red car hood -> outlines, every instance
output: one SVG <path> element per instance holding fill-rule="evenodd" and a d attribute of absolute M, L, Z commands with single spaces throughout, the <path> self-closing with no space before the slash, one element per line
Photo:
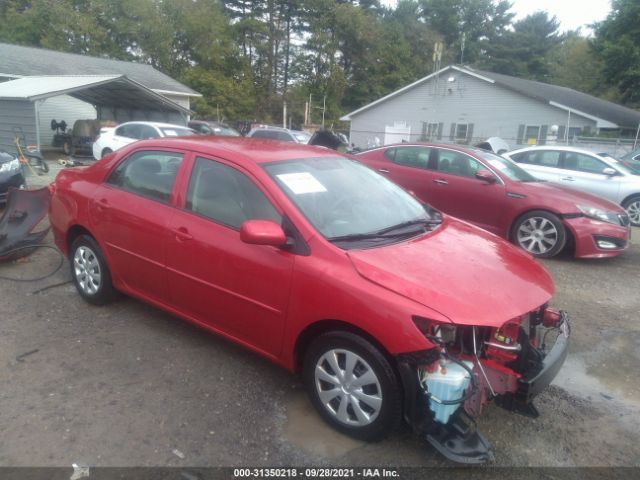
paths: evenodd
<path fill-rule="evenodd" d="M 554 292 L 553 282 L 548 272 L 528 254 L 496 236 L 466 223 L 446 216 L 442 225 L 432 233 L 410 241 L 384 247 L 364 250 L 351 250 L 347 253 L 358 273 L 367 280 L 439 312 L 456 324 L 498 327 L 508 320 L 533 310 L 548 301 Z"/>

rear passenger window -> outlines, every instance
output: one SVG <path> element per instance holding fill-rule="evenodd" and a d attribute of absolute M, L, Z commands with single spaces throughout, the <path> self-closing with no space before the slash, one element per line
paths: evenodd
<path fill-rule="evenodd" d="M 251 179 L 235 169 L 215 161 L 197 157 L 189 183 L 186 208 L 191 211 L 232 228 L 238 229 L 247 220 L 256 219 L 271 220 L 279 224 L 283 221 L 280 215 L 262 192 Z"/>
<path fill-rule="evenodd" d="M 528 152 L 522 152 L 511 156 L 512 159 L 518 163 L 522 163 L 534 165 L 538 165 L 548 167 L 558 167 L 559 163 L 560 153 L 559 151 L 530 151 Z"/>
<path fill-rule="evenodd" d="M 394 157 L 393 155 L 392 161 L 397 164 L 405 166 L 424 169 L 428 168 L 430 149 L 421 147 L 396 147 Z"/>
<path fill-rule="evenodd" d="M 123 161 L 112 173 L 108 178 L 107 183 L 118 188 L 156 200 L 168 203 L 173 186 L 178 170 L 183 158 L 182 154 L 171 152 L 149 151 L 141 151 L 133 154 Z"/>

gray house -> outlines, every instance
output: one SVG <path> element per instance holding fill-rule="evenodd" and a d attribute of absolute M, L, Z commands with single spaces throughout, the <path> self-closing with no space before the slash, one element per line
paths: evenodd
<path fill-rule="evenodd" d="M 459 66 L 448 66 L 434 73 L 344 116 L 341 120 L 350 121 L 350 141 L 361 148 L 404 141 L 439 141 L 471 144 L 493 136 L 501 137 L 512 147 L 566 140 L 582 132 L 597 132 L 602 130 L 631 131 L 635 134 L 640 124 L 640 112 L 570 89 Z"/>
<path fill-rule="evenodd" d="M 7 142 L 11 143 L 14 129 L 19 128 L 25 133 L 28 142 L 46 147 L 51 144 L 54 131 L 50 129 L 51 120 L 64 121 L 71 127 L 77 119 L 88 119 L 113 120 L 119 123 L 130 120 L 154 120 L 186 124 L 190 111 L 190 99 L 200 94 L 149 65 L 61 52 L 51 50 L 0 43 L 0 144 L 0 148 L 7 148 Z"/>

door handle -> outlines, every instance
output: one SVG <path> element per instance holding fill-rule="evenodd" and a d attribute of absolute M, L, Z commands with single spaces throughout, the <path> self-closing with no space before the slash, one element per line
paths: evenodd
<path fill-rule="evenodd" d="M 567 177 L 562 178 L 562 180 L 567 181 L 575 181 L 575 179 L 573 177 L 569 176 Z"/>
<path fill-rule="evenodd" d="M 97 208 L 99 211 L 103 211 L 109 208 L 109 204 L 107 200 L 103 198 L 97 201 Z"/>
<path fill-rule="evenodd" d="M 448 185 L 448 181 L 447 181 L 443 179 L 434 179 L 433 182 L 438 184 L 441 185 Z"/>
<path fill-rule="evenodd" d="M 186 241 L 191 240 L 194 238 L 193 237 L 188 231 L 185 227 L 180 227 L 174 230 L 173 231 L 173 232 L 175 236 L 178 241 Z"/>
<path fill-rule="evenodd" d="M 389 173 L 389 170 L 382 168 L 381 168 L 377 170 L 380 172 L 383 173 Z"/>

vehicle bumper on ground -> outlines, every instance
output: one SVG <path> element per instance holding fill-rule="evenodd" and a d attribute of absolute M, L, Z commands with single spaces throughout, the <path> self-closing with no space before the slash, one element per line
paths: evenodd
<path fill-rule="evenodd" d="M 575 218 L 565 218 L 564 223 L 571 232 L 575 242 L 575 258 L 596 258 L 613 257 L 618 255 L 628 248 L 630 237 L 630 227 L 613 224 L 595 220 L 585 217 L 579 217 Z"/>
<path fill-rule="evenodd" d="M 25 184 L 25 179 L 21 170 L 19 169 L 14 171 L 5 173 L 0 173 L 0 204 L 4 205 L 6 203 L 9 189 L 12 188 L 22 188 Z"/>

